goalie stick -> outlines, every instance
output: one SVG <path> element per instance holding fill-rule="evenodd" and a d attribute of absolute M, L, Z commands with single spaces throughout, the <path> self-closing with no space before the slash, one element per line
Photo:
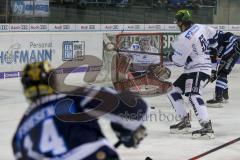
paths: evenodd
<path fill-rule="evenodd" d="M 159 56 L 160 53 L 151 52 L 137 51 L 125 50 L 121 49 L 117 49 L 118 52 L 123 52 L 132 53 L 136 53 L 146 55 L 152 55 Z"/>
<path fill-rule="evenodd" d="M 140 86 L 137 85 L 134 79 L 135 79 L 133 75 L 130 73 L 132 72 L 128 72 L 127 75 L 131 82 L 132 83 L 134 84 L 137 91 L 138 92 L 140 92 Z"/>

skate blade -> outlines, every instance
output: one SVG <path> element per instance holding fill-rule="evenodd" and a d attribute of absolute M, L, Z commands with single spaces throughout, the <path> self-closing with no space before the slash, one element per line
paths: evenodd
<path fill-rule="evenodd" d="M 185 128 L 181 130 L 175 129 L 170 129 L 170 133 L 173 134 L 186 134 L 191 133 L 190 129 L 192 128 Z"/>
<path fill-rule="evenodd" d="M 214 108 L 223 108 L 224 106 L 224 104 L 223 103 L 219 103 L 211 104 L 207 103 L 207 107 Z"/>
<path fill-rule="evenodd" d="M 215 138 L 214 133 L 208 133 L 204 135 L 198 134 L 196 134 L 192 135 L 192 138 L 195 139 L 206 139 L 204 140 L 209 139 L 214 139 Z"/>
<path fill-rule="evenodd" d="M 230 102 L 227 100 L 223 100 L 224 105 L 225 104 L 228 104 Z"/>

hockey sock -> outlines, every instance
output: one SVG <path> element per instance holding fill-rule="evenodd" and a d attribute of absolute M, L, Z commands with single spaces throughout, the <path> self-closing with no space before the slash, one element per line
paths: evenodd
<path fill-rule="evenodd" d="M 207 113 L 207 108 L 203 100 L 201 95 L 193 94 L 194 95 L 190 95 L 189 100 L 191 104 L 193 107 L 195 114 L 197 117 L 200 123 L 209 121 L 208 112 Z"/>
<path fill-rule="evenodd" d="M 227 82 L 228 82 L 226 77 L 219 77 L 216 82 L 216 83 L 215 93 L 216 99 L 217 97 L 222 98 L 223 91 L 228 88 Z"/>

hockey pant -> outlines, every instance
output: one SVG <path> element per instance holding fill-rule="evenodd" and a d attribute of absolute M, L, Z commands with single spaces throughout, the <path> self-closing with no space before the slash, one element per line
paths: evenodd
<path fill-rule="evenodd" d="M 201 72 L 193 72 L 195 73 L 183 74 L 174 82 L 172 89 L 168 92 L 168 97 L 172 105 L 176 112 L 176 114 L 182 118 L 186 116 L 188 114 L 187 113 L 184 101 L 182 96 L 183 94 L 188 97 L 188 99 L 194 110 L 195 114 L 197 117 L 200 123 L 207 121 L 209 121 L 208 115 L 207 108 L 201 95 L 201 92 L 203 87 L 209 76 L 209 75 L 206 74 Z"/>

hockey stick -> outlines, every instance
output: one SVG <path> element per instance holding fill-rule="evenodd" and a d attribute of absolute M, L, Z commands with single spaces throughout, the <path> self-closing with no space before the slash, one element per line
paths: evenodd
<path fill-rule="evenodd" d="M 220 71 L 224 68 L 226 63 L 227 63 L 225 60 L 223 65 L 221 65 L 221 68 L 217 69 L 216 74 L 215 72 L 216 76 L 216 77 L 214 81 L 211 81 L 211 78 L 208 78 L 208 81 L 204 84 L 203 88 L 205 88 L 210 81 L 212 83 L 219 78 L 219 74 L 218 76 L 219 71 Z M 220 62 L 219 61 L 219 63 L 220 63 Z M 218 63 L 218 65 L 219 65 L 219 64 Z"/>
<path fill-rule="evenodd" d="M 211 153 L 223 148 L 227 146 L 235 143 L 239 141 L 240 141 L 240 137 L 238 138 L 237 138 L 222 145 L 212 149 L 208 151 L 196 156 L 189 159 L 187 160 L 196 160 Z M 152 158 L 148 157 L 146 157 L 145 160 L 154 160 Z"/>
<path fill-rule="evenodd" d="M 119 141 L 114 144 L 114 147 L 117 148 L 123 143 L 119 140 Z"/>
<path fill-rule="evenodd" d="M 223 148 L 227 146 L 235 143 L 239 141 L 240 141 L 240 137 L 238 138 L 237 138 L 226 143 L 217 147 L 205 152 L 201 154 L 196 156 L 189 159 L 187 160 L 196 160 L 211 153 Z"/>
<path fill-rule="evenodd" d="M 149 55 L 152 55 L 159 56 L 160 53 L 150 52 L 139 51 L 135 51 L 127 50 L 117 49 L 118 52 L 121 52 L 134 53 L 142 54 L 147 55 L 145 54 Z"/>
<path fill-rule="evenodd" d="M 215 80 L 213 81 L 210 80 L 210 77 L 207 82 L 206 82 L 203 87 L 204 89 L 207 85 L 208 84 L 211 82 L 212 84 Z M 217 79 L 219 76 L 216 77 L 216 78 Z M 216 74 L 217 74 L 217 73 L 216 72 Z"/>

